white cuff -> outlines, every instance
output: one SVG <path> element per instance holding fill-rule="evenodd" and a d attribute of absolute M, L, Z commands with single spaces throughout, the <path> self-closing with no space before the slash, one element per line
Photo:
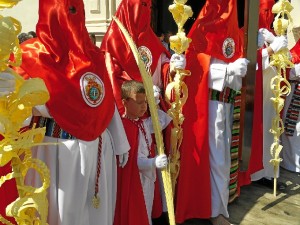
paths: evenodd
<path fill-rule="evenodd" d="M 226 69 L 228 64 L 221 60 L 215 59 L 217 58 L 212 58 L 211 61 L 209 73 L 209 86 L 210 88 L 218 91 L 222 91 L 224 89 L 225 83 L 226 73 Z"/>
<path fill-rule="evenodd" d="M 269 56 L 266 48 L 265 47 L 262 51 L 262 68 L 263 70 L 267 69 L 270 65 L 269 64 Z"/>
<path fill-rule="evenodd" d="M 295 72 L 297 77 L 300 77 L 300 64 L 295 64 L 294 69 L 295 67 Z"/>
<path fill-rule="evenodd" d="M 295 64 L 293 69 L 292 67 L 290 70 L 289 79 L 292 80 L 299 80 L 300 78 L 300 64 Z"/>
<path fill-rule="evenodd" d="M 36 107 L 35 105 L 33 112 L 33 116 L 41 116 L 47 118 L 52 118 L 52 117 L 49 112 L 46 106 L 47 105 L 37 105 Z"/>
<path fill-rule="evenodd" d="M 154 168 L 155 168 L 155 158 L 140 157 L 138 156 L 137 162 L 139 170 L 141 171 L 145 171 L 150 170 Z"/>
<path fill-rule="evenodd" d="M 228 76 L 226 80 L 226 86 L 236 91 L 239 91 L 241 89 L 242 85 L 242 78 L 239 76 Z"/>

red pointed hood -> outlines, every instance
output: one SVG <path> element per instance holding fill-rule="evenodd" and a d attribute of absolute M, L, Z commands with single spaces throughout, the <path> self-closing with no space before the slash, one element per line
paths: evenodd
<path fill-rule="evenodd" d="M 213 57 L 220 59 L 224 61 L 231 62 L 238 58 L 242 56 L 242 43 L 238 25 L 237 5 L 236 0 L 207 0 L 198 17 L 194 23 L 188 35 L 192 40 L 190 47 L 194 49 L 195 52 L 201 53 L 205 53 Z"/>
<path fill-rule="evenodd" d="M 37 32 L 38 38 L 27 41 L 22 47 L 23 51 L 23 62 L 21 66 L 30 77 L 39 77 L 44 79 L 50 94 L 50 99 L 47 105 L 49 111 L 61 128 L 78 138 L 89 141 L 94 139 L 99 136 L 108 125 L 112 117 L 114 110 L 114 104 L 111 85 L 105 67 L 104 56 L 98 48 L 94 46 L 89 37 L 85 24 L 84 6 L 82 0 L 39 0 L 39 18 L 37 26 Z"/>
<path fill-rule="evenodd" d="M 260 0 L 259 17 L 259 28 L 266 28 L 270 30 L 271 25 L 274 19 L 274 15 L 272 12 L 272 8 L 275 3 L 274 0 Z"/>
<path fill-rule="evenodd" d="M 154 72 L 160 55 L 164 52 L 168 55 L 169 54 L 153 31 L 150 25 L 151 23 L 151 0 L 122 0 L 114 17 L 118 18 L 128 31 L 139 49 L 142 56 L 148 68 L 152 72 Z M 112 21 L 102 42 L 100 47 L 102 51 L 109 52 L 110 55 L 118 61 L 124 71 L 134 80 L 142 81 L 141 76 L 130 48 L 128 44 L 115 21 Z"/>

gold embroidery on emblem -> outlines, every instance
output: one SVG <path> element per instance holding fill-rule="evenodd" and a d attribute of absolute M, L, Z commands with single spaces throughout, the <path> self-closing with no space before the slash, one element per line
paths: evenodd
<path fill-rule="evenodd" d="M 233 39 L 231 38 L 226 38 L 224 42 L 223 43 L 222 50 L 223 54 L 226 58 L 230 58 L 234 56 L 235 52 L 235 43 Z"/>
<path fill-rule="evenodd" d="M 152 58 L 152 54 L 150 50 L 146 47 L 144 46 L 142 46 L 138 48 L 138 51 L 140 55 L 141 60 L 143 61 L 145 65 L 148 72 L 151 73 Z"/>
<path fill-rule="evenodd" d="M 96 78 L 94 77 L 86 77 L 85 79 L 87 80 L 87 84 L 85 88 L 86 95 L 90 101 L 94 102 L 95 104 L 98 101 L 103 92 L 101 86 L 96 82 Z"/>

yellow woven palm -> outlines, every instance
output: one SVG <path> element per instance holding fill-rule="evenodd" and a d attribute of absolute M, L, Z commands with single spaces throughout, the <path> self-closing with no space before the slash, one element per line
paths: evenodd
<path fill-rule="evenodd" d="M 11 162 L 12 172 L 0 177 L 0 188 L 6 181 L 14 178 L 17 184 L 18 198 L 6 207 L 6 215 L 14 218 L 18 225 L 42 225 L 47 224 L 48 203 L 46 196 L 50 180 L 50 174 L 48 169 L 42 161 L 32 158 L 30 147 L 37 145 L 41 145 L 45 132 L 45 128 L 34 128 L 20 132 L 24 121 L 31 116 L 32 108 L 37 105 L 45 104 L 49 98 L 49 94 L 43 81 L 37 78 L 33 79 L 25 80 L 8 66 L 17 66 L 21 64 L 21 52 L 17 36 L 21 30 L 21 24 L 15 19 L 11 17 L 4 17 L 0 15 L 0 72 L 4 71 L 13 75 L 16 80 L 15 92 L 0 98 L 0 116 L 1 134 L 3 138 L 0 142 L 0 165 L 1 167 Z M 25 185 L 25 177 L 29 169 L 35 170 L 40 176 L 42 182 L 42 186 L 37 188 Z M 14 6 L 18 1 L 0 1 L 0 9 Z M 0 214 L 0 220 L 1 224 L 12 224 Z"/>
<path fill-rule="evenodd" d="M 183 136 L 183 132 L 182 127 L 184 120 L 184 116 L 182 112 L 182 109 L 187 100 L 188 96 L 188 88 L 184 81 L 184 78 L 191 75 L 190 71 L 182 69 L 175 69 L 176 71 L 174 78 L 170 78 L 170 83 L 166 86 L 165 98 L 170 107 L 168 114 L 172 117 L 173 127 L 171 130 L 170 151 L 170 159 L 169 168 L 171 176 L 172 183 L 173 195 L 175 192 L 175 188 L 180 170 L 180 147 L 182 142 Z M 189 17 L 191 17 L 193 14 L 191 7 L 186 5 L 187 0 L 175 0 L 173 4 L 169 6 L 169 11 L 171 12 L 175 22 L 177 24 L 178 30 L 177 34 L 170 37 L 170 47 L 178 54 L 182 54 L 188 49 L 191 39 L 186 37 L 183 27 Z"/>
<path fill-rule="evenodd" d="M 0 9 L 9 8 L 10 8 L 17 4 L 20 0 L 0 0 Z"/>
<path fill-rule="evenodd" d="M 280 136 L 284 131 L 284 127 L 283 122 L 281 118 L 280 113 L 284 106 L 284 102 L 285 96 L 290 94 L 291 87 L 286 77 L 286 69 L 294 66 L 290 59 L 289 50 L 286 48 L 272 55 L 270 65 L 275 67 L 277 72 L 276 76 L 271 80 L 271 89 L 273 93 L 273 97 L 271 98 L 276 114 L 272 121 L 272 126 L 270 131 L 273 135 L 273 143 L 270 148 L 272 158 L 270 162 L 274 167 L 274 196 L 276 196 L 277 178 L 276 178 L 279 167 L 279 165 L 282 160 L 280 157 L 280 153 L 283 147 L 280 143 Z M 288 0 L 280 0 L 272 7 L 272 13 L 277 14 L 273 23 L 275 33 L 279 36 L 281 35 L 285 35 L 287 30 L 288 24 L 292 22 L 291 18 L 290 13 L 293 8 Z"/>

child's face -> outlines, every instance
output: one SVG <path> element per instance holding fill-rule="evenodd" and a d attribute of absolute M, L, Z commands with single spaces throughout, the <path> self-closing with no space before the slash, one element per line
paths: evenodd
<path fill-rule="evenodd" d="M 139 118 L 143 116 L 147 110 L 147 103 L 146 94 L 142 93 L 132 93 L 130 98 L 123 100 L 124 108 L 125 106 L 126 115 L 130 118 L 134 119 Z"/>

